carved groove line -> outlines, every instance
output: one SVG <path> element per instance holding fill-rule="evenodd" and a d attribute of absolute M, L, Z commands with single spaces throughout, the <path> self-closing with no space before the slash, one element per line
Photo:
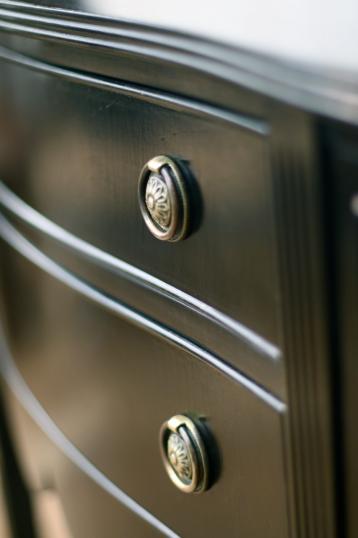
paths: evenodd
<path fill-rule="evenodd" d="M 50 440 L 62 451 L 69 460 L 92 480 L 129 510 L 158 530 L 162 534 L 170 538 L 179 538 L 179 536 L 163 523 L 112 482 L 99 470 L 74 446 L 53 421 L 35 397 L 25 382 L 18 370 L 12 358 L 6 343 L 5 336 L 2 328 L 0 325 L 0 370 L 9 387 L 26 411 Z"/>
<path fill-rule="evenodd" d="M 132 265 L 105 252 L 75 236 L 54 223 L 36 211 L 18 197 L 0 181 L 0 204 L 23 222 L 67 247 L 84 256 L 91 261 L 113 271 L 143 287 L 147 288 L 171 300 L 184 306 L 215 323 L 247 343 L 261 354 L 273 360 L 281 359 L 281 351 L 271 343 L 240 323 L 209 305 Z"/>
<path fill-rule="evenodd" d="M 87 12 L 42 6 L 19 2 L 0 0 L 0 30 L 27 36 L 32 35 L 44 40 L 53 40 L 110 50 L 116 53 L 129 53 L 165 62 L 180 65 L 215 76 L 302 108 L 351 122 L 358 123 L 358 102 L 356 85 L 347 77 L 341 82 L 328 69 L 318 73 L 308 66 L 287 63 L 282 60 L 201 38 L 174 32 L 165 31 L 145 24 L 135 24 Z"/>
<path fill-rule="evenodd" d="M 228 110 L 222 109 L 206 103 L 188 99 L 184 97 L 177 96 L 167 92 L 160 92 L 138 84 L 134 84 L 126 82 L 88 74 L 82 72 L 60 67 L 41 61 L 32 58 L 0 46 L 0 59 L 31 69 L 38 72 L 48 74 L 54 76 L 80 84 L 128 96 L 163 107 L 184 112 L 193 113 L 199 116 L 213 118 L 251 131 L 261 135 L 266 135 L 268 132 L 268 125 L 263 121 L 253 119 Z M 5 24 L 0 18 L 0 28 Z"/>
<path fill-rule="evenodd" d="M 220 372 L 246 388 L 260 399 L 280 413 L 285 412 L 286 407 L 285 403 L 249 378 L 195 342 L 186 338 L 180 334 L 122 303 L 92 286 L 51 259 L 32 244 L 10 224 L 4 216 L 0 215 L 0 237 L 20 254 L 51 276 L 85 297 L 137 326 L 187 352 L 213 367 Z"/>
<path fill-rule="evenodd" d="M 277 214 L 279 215 L 281 280 L 284 291 L 283 314 L 285 318 L 285 354 L 287 358 L 288 382 L 288 392 L 290 396 L 290 415 L 292 443 L 292 458 L 294 469 L 295 509 L 297 515 L 296 530 L 298 538 L 327 538 L 332 536 L 334 522 L 333 507 L 330 503 L 331 486 L 329 472 L 327 451 L 328 445 L 324 446 L 324 430 L 326 425 L 322 419 L 322 394 L 326 389 L 322 361 L 326 361 L 321 332 L 325 329 L 320 325 L 324 312 L 320 303 L 319 281 L 315 280 L 318 269 L 313 267 L 317 259 L 317 238 L 312 230 L 317 227 L 317 187 L 311 174 L 312 161 L 307 163 L 301 155 L 291 152 L 282 144 L 283 148 L 276 148 L 274 156 L 274 167 L 277 179 L 276 188 Z"/>

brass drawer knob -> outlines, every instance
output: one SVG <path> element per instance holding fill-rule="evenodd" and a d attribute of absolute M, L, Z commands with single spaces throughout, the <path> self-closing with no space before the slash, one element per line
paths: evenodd
<path fill-rule="evenodd" d="M 178 241 L 185 238 L 188 234 L 189 230 L 189 199 L 187 187 L 187 176 L 188 172 L 182 162 L 176 161 L 165 155 L 155 157 L 146 163 L 140 175 L 139 181 L 138 192 L 140 209 L 144 220 L 151 233 L 158 239 L 165 241 Z"/>
<path fill-rule="evenodd" d="M 182 491 L 188 493 L 199 493 L 205 491 L 208 487 L 209 480 L 208 457 L 204 439 L 204 427 L 199 421 L 195 422 L 186 415 L 175 415 L 163 424 L 160 431 L 160 444 L 162 457 L 167 474 L 174 484 Z"/>

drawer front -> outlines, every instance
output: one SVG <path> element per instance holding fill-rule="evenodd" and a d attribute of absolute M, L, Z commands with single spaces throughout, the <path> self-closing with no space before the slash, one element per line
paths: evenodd
<path fill-rule="evenodd" d="M 208 350 L 219 360 L 227 363 L 229 367 L 244 373 L 279 397 L 286 399 L 285 373 L 281 360 L 268 360 L 268 356 L 262 353 L 262 340 L 251 332 L 251 345 L 243 339 L 238 338 L 234 331 L 228 331 L 224 324 L 215 322 L 209 312 L 203 309 L 196 309 L 194 304 L 189 304 L 181 300 L 182 296 L 172 297 L 163 290 L 159 290 L 151 287 L 151 282 L 136 280 L 135 275 L 123 275 L 115 265 L 108 264 L 105 257 L 101 259 L 91 256 L 86 256 L 88 245 L 71 236 L 68 244 L 54 239 L 59 237 L 55 232 L 59 230 L 31 208 L 0 183 L 0 203 L 4 208 L 4 215 L 0 215 L 0 233 L 4 234 L 6 229 L 15 235 L 20 232 L 22 245 L 31 244 L 31 249 L 53 261 L 97 289 L 115 301 L 129 306 L 147 319 L 151 319 Z M 36 223 L 35 230 L 30 224 Z M 60 234 L 64 235 L 64 231 L 61 227 Z M 142 325 L 147 325 L 144 319 Z"/>
<path fill-rule="evenodd" d="M 5 248 L 4 274 L 9 276 L 5 299 L 11 347 L 18 367 L 33 393 L 59 427 L 84 455 L 115 483 L 181 536 L 242 536 L 276 538 L 288 536 L 286 476 L 284 465 L 283 426 L 285 406 L 258 387 L 232 379 L 194 357 L 125 322 L 81 297 Z M 204 416 L 216 444 L 215 482 L 209 490 L 199 495 L 188 495 L 176 489 L 165 473 L 160 454 L 158 437 L 161 424 L 174 414 L 192 412 Z"/>
<path fill-rule="evenodd" d="M 11 421 L 13 442 L 23 478 L 30 497 L 36 536 L 68 538 L 113 538 L 114 536 L 134 538 L 158 538 L 164 536 L 171 538 L 179 537 L 158 520 L 158 528 L 140 517 L 140 509 L 138 514 L 127 509 L 113 496 L 108 493 L 101 485 L 64 455 L 61 449 L 52 443 L 10 391 L 5 391 L 6 407 Z"/>
<path fill-rule="evenodd" d="M 144 100 L 135 87 L 123 86 L 100 79 L 82 80 L 79 75 L 66 71 L 60 76 L 41 73 L 22 67 L 3 64 L 1 81 L 2 103 L 11 118 L 12 134 L 6 136 L 8 150 L 0 163 L 0 175 L 12 189 L 31 205 L 55 222 L 82 238 L 119 258 L 136 266 L 203 301 L 256 333 L 270 344 L 280 347 L 279 289 L 277 272 L 273 198 L 264 123 L 198 103 L 155 93 Z M 137 191 L 138 178 L 143 165 L 154 156 L 162 154 L 173 155 L 188 161 L 202 198 L 202 219 L 197 231 L 185 240 L 174 243 L 159 241 L 151 236 L 144 223 L 138 206 Z"/>

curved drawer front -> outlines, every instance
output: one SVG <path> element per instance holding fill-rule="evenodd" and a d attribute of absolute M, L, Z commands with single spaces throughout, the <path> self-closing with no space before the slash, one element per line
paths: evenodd
<path fill-rule="evenodd" d="M 244 326 L 201 301 L 157 279 L 133 266 L 126 264 L 70 234 L 35 211 L 9 190 L 0 181 L 0 206 L 2 210 L 0 217 L 0 234 L 26 256 L 30 256 L 37 265 L 44 255 L 47 260 L 46 265 L 53 263 L 59 264 L 77 279 L 83 280 L 91 287 L 100 290 L 102 294 L 123 305 L 127 309 L 136 310 L 141 316 L 162 324 L 169 330 L 188 339 L 209 351 L 220 361 L 225 362 L 230 368 L 242 372 L 281 398 L 286 398 L 285 374 L 282 362 L 279 358 L 279 349 L 272 345 Z"/>
<path fill-rule="evenodd" d="M 181 536 L 236 535 L 273 538 L 288 537 L 286 482 L 284 465 L 283 426 L 285 406 L 262 389 L 205 364 L 197 358 L 166 343 L 130 325 L 81 297 L 6 248 L 3 269 L 12 284 L 8 286 L 5 297 L 11 346 L 18 368 L 31 390 L 57 425 L 85 456 L 116 484 Z M 175 414 L 190 412 L 203 416 L 216 442 L 212 466 L 213 486 L 201 495 L 188 495 L 177 490 L 166 475 L 159 451 L 159 431 L 162 423 Z"/>
<path fill-rule="evenodd" d="M 272 188 L 266 144 L 267 125 L 263 122 L 199 103 L 69 71 L 40 64 L 41 69 L 52 73 L 38 73 L 39 65 L 35 63 L 35 69 L 3 63 L 1 86 L 3 103 L 11 117 L 13 128 L 8 137 L 8 150 L 0 166 L 1 176 L 10 188 L 37 210 L 74 234 L 121 259 L 138 267 L 202 301 L 252 330 L 273 346 L 280 347 L 279 290 L 276 262 L 275 232 Z M 202 219 L 197 231 L 179 243 L 166 243 L 151 236 L 144 223 L 139 208 L 137 194 L 138 177 L 144 164 L 153 157 L 162 154 L 177 156 L 187 161 L 201 195 Z M 192 212 L 199 214 L 198 202 Z M 19 136 L 22 142 L 20 150 L 18 144 Z"/>
<path fill-rule="evenodd" d="M 177 534 L 157 520 L 157 526 L 142 519 L 142 510 L 130 511 L 121 504 L 90 476 L 71 462 L 71 458 L 66 458 L 61 448 L 54 445 L 37 425 L 36 417 L 31 417 L 11 394 L 6 391 L 7 410 L 12 422 L 12 430 L 16 453 L 20 461 L 21 471 L 30 494 L 34 517 L 35 528 L 39 536 L 70 538 L 91 538 L 121 536 L 148 538 L 157 538 L 165 536 L 169 538 L 178 538 Z"/>

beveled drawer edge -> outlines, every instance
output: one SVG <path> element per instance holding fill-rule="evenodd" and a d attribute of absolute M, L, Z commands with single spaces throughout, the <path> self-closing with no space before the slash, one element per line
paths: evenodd
<path fill-rule="evenodd" d="M 241 385 L 278 412 L 284 413 L 287 405 L 280 399 L 242 373 L 225 362 L 220 358 L 207 350 L 194 341 L 188 339 L 174 330 L 159 323 L 151 318 L 106 294 L 86 282 L 51 259 L 24 237 L 20 232 L 16 230 L 4 216 L 0 214 L 0 237 L 17 252 L 36 266 L 68 287 L 111 312 L 139 327 L 185 351 L 206 363 Z"/>
<path fill-rule="evenodd" d="M 281 350 L 269 341 L 241 323 L 208 304 L 164 281 L 125 261 L 106 252 L 79 238 L 58 225 L 31 207 L 8 188 L 4 183 L 0 180 L 0 205 L 22 222 L 86 258 L 91 262 L 110 270 L 115 273 L 170 300 L 182 305 L 218 325 L 242 340 L 264 356 L 274 361 L 281 360 Z"/>
<path fill-rule="evenodd" d="M 0 0 L 0 27 L 2 31 L 43 40 L 93 48 L 118 55 L 132 54 L 161 61 L 166 64 L 181 65 L 198 72 L 205 73 L 243 88 L 308 111 L 355 124 L 358 122 L 357 85 L 348 72 L 338 74 L 327 66 L 319 69 L 295 61 L 291 61 L 221 42 L 201 36 L 161 28 L 150 24 L 130 21 L 83 10 L 86 6 L 77 5 L 83 9 L 68 9 L 53 5 L 39 5 L 32 2 L 21 2 L 10 0 Z"/>
<path fill-rule="evenodd" d="M 129 510 L 155 528 L 162 534 L 170 538 L 179 538 L 179 536 L 160 520 L 131 497 L 115 484 L 92 463 L 82 453 L 64 434 L 47 413 L 30 389 L 21 375 L 16 366 L 6 342 L 4 331 L 0 323 L 0 371 L 8 386 L 17 399 L 28 414 L 35 422 L 49 439 L 54 443 L 71 462 L 99 486 L 118 501 Z"/>
<path fill-rule="evenodd" d="M 126 81 L 110 79 L 102 76 L 97 76 L 47 63 L 16 52 L 0 45 L 0 59 L 42 73 L 48 74 L 54 76 L 80 84 L 128 96 L 166 108 L 194 114 L 200 117 L 207 117 L 228 123 L 255 133 L 259 135 L 264 136 L 269 133 L 269 125 L 263 120 L 253 118 L 219 107 L 199 101 L 172 94 L 172 93 L 154 90 L 142 85 L 130 83 Z M 4 26 L 4 22 L 0 20 L 0 28 Z"/>

